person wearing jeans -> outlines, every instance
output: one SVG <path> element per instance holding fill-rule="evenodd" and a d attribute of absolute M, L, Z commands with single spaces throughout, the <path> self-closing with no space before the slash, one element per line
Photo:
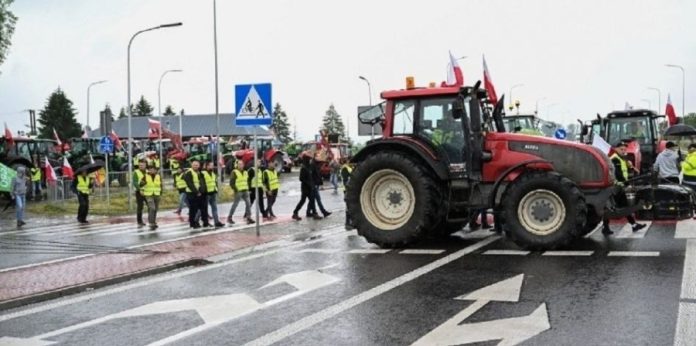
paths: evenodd
<path fill-rule="evenodd" d="M 23 166 L 19 166 L 17 169 L 17 173 L 12 182 L 11 191 L 11 197 L 15 199 L 16 207 L 16 214 L 17 228 L 22 227 L 25 223 L 23 218 L 26 204 L 27 183 L 26 168 Z"/>
<path fill-rule="evenodd" d="M 341 170 L 341 166 L 336 159 L 332 159 L 329 166 L 330 166 L 330 182 L 334 188 L 333 193 L 334 194 L 338 194 L 339 180 L 339 175 Z"/>
<path fill-rule="evenodd" d="M 215 227 L 217 228 L 225 226 L 220 222 L 218 213 L 217 202 L 218 187 L 217 186 L 217 176 L 215 172 L 215 167 L 213 161 L 206 162 L 206 168 L 203 172 L 203 174 L 206 185 L 207 195 L 206 193 L 207 200 L 207 204 L 210 205 Z"/>
<path fill-rule="evenodd" d="M 321 200 L 320 190 L 320 186 L 323 185 L 323 178 L 321 177 L 320 168 L 321 163 L 315 160 L 312 166 L 312 179 L 314 183 L 313 189 L 313 193 L 315 202 L 315 207 L 318 207 L 324 216 L 327 217 L 333 214 L 325 209 Z M 314 215 L 318 215 L 315 208 L 310 211 L 308 207 L 307 213 L 307 217 L 311 217 L 310 213 Z"/>
<path fill-rule="evenodd" d="M 175 213 L 180 215 L 184 207 L 187 207 L 186 184 L 183 178 L 183 169 L 179 166 L 176 171 L 173 175 L 174 184 L 174 188 L 178 191 L 179 195 L 179 204 L 177 209 Z M 177 160 L 172 162 L 178 162 Z"/>
<path fill-rule="evenodd" d="M 233 217 L 240 200 L 243 200 L 245 207 L 244 217 L 249 225 L 256 222 L 251 218 L 251 204 L 249 196 L 249 179 L 247 171 L 244 170 L 244 164 L 242 160 L 237 160 L 237 168 L 235 168 L 230 176 L 230 185 L 234 193 L 234 201 L 231 207 L 227 220 L 230 225 L 234 224 Z"/>

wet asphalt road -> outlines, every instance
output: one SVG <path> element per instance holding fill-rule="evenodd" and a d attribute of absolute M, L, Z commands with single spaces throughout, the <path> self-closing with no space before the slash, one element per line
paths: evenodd
<path fill-rule="evenodd" d="M 0 314 L 0 344 L 28 345 L 51 341 L 59 345 L 141 345 L 154 344 L 193 345 L 386 345 L 433 344 L 518 345 L 687 345 L 696 343 L 696 239 L 696 224 L 692 220 L 675 224 L 654 224 L 636 235 L 621 225 L 612 226 L 617 234 L 609 239 L 595 233 L 561 251 L 544 253 L 520 251 L 516 246 L 486 230 L 445 239 L 424 241 L 407 249 L 379 250 L 353 233 L 336 228 L 324 231 L 321 236 L 259 252 L 223 259 L 211 265 L 174 272 Z"/>
<path fill-rule="evenodd" d="M 193 230 L 188 227 L 187 208 L 181 216 L 177 216 L 173 210 L 162 210 L 158 213 L 160 228 L 153 232 L 143 228 L 138 228 L 135 222 L 135 215 L 108 219 L 95 217 L 89 226 L 79 226 L 73 218 L 49 220 L 31 216 L 27 219 L 28 225 L 19 230 L 14 227 L 14 214 L 8 214 L 8 219 L 0 222 L 0 270 L 46 261 L 92 253 L 106 249 L 111 250 L 134 246 L 140 246 L 205 233 L 205 229 Z M 300 197 L 300 186 L 297 172 L 281 175 L 281 192 L 273 209 L 280 218 L 287 221 Z M 323 187 L 330 189 L 321 191 L 323 204 L 330 211 L 342 210 L 345 208 L 341 191 L 334 195 L 327 181 Z M 222 201 L 218 206 L 221 220 L 224 224 L 231 206 L 231 201 Z M 236 228 L 245 224 L 241 218 L 245 208 L 242 202 L 235 212 Z M 341 222 L 339 215 L 330 216 L 332 224 Z M 306 203 L 299 216 L 304 217 Z M 147 208 L 144 209 L 144 218 L 147 219 Z M 251 215 L 255 215 L 254 208 Z"/>

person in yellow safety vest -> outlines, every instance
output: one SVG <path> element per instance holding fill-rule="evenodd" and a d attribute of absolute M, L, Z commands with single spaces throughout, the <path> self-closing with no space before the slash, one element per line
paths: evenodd
<path fill-rule="evenodd" d="M 257 168 L 251 166 L 248 170 L 248 175 L 250 190 L 250 201 L 252 206 L 253 206 L 257 196 L 258 196 L 259 209 L 262 215 L 263 219 L 269 219 L 265 209 L 263 196 L 264 194 L 264 188 L 262 180 L 262 164 L 261 160 L 257 160 L 256 165 Z"/>
<path fill-rule="evenodd" d="M 217 228 L 225 226 L 224 224 L 220 222 L 218 213 L 217 200 L 218 189 L 217 182 L 217 176 L 215 172 L 215 167 L 214 162 L 210 161 L 205 164 L 206 169 L 202 172 L 206 185 L 206 200 L 207 204 L 203 207 L 207 209 L 207 205 L 210 205 L 214 222 L 214 226 Z"/>
<path fill-rule="evenodd" d="M 87 218 L 89 209 L 89 196 L 94 186 L 94 183 L 91 177 L 87 174 L 86 170 L 82 170 L 76 177 L 71 186 L 73 191 L 77 196 L 79 206 L 78 208 L 77 219 L 80 224 L 88 224 Z"/>
<path fill-rule="evenodd" d="M 345 197 L 346 191 L 346 187 L 350 180 L 352 173 L 353 169 L 352 167 L 346 158 L 341 158 L 341 168 L 340 172 L 342 184 L 342 188 Z M 345 228 L 347 230 L 351 230 L 355 228 L 352 224 L 352 219 L 346 207 L 346 211 Z"/>
<path fill-rule="evenodd" d="M 170 167 L 169 167 L 172 172 L 176 171 L 177 170 L 181 167 L 180 162 L 176 159 L 171 158 L 169 163 Z"/>
<path fill-rule="evenodd" d="M 235 211 L 240 201 L 243 200 L 245 204 L 245 210 L 244 217 L 249 225 L 256 222 L 251 218 L 251 205 L 249 197 L 249 181 L 248 172 L 244 168 L 244 164 L 242 160 L 238 160 L 236 163 L 236 167 L 232 172 L 230 176 L 230 186 L 234 193 L 234 200 L 227 219 L 228 224 L 234 224 L 233 217 Z"/>
<path fill-rule="evenodd" d="M 35 161 L 33 166 L 30 170 L 31 176 L 31 180 L 33 188 L 32 192 L 35 200 L 40 200 L 42 195 L 42 185 L 41 187 L 42 179 L 42 173 L 38 161 Z"/>
<path fill-rule="evenodd" d="M 453 138 L 454 134 L 452 131 L 437 128 L 433 132 L 432 136 L 432 140 L 436 145 L 440 146 L 447 143 L 451 142 Z"/>
<path fill-rule="evenodd" d="M 690 144 L 688 148 L 688 153 L 684 160 L 681 164 L 681 168 L 683 175 L 683 185 L 687 186 L 691 188 L 696 191 L 696 144 Z"/>
<path fill-rule="evenodd" d="M 205 179 L 200 170 L 200 161 L 194 160 L 191 164 L 191 168 L 184 173 L 183 178 L 186 183 L 186 191 L 189 210 L 189 223 L 191 228 L 196 229 L 201 227 L 197 219 L 200 212 L 200 217 L 203 222 L 203 227 L 210 227 L 206 204 L 207 185 L 205 183 Z"/>
<path fill-rule="evenodd" d="M 183 170 L 180 166 L 173 175 L 174 187 L 179 193 L 179 205 L 175 213 L 180 215 L 182 210 L 187 204 L 186 187 L 186 183 L 183 178 L 183 174 L 184 174 Z"/>
<path fill-rule="evenodd" d="M 275 165 L 270 165 L 263 173 L 263 185 L 266 192 L 267 198 L 267 207 L 265 213 L 268 218 L 272 220 L 276 218 L 272 208 L 276 201 L 280 186 L 280 181 L 278 175 L 278 173 L 275 169 Z"/>
<path fill-rule="evenodd" d="M 139 227 L 145 226 L 143 219 L 143 211 L 145 203 L 145 198 L 142 193 L 142 190 L 140 184 L 144 177 L 147 173 L 146 169 L 147 163 L 144 159 L 138 160 L 138 169 L 135 170 L 133 174 L 132 183 L 135 191 L 136 209 L 136 220 Z"/>
<path fill-rule="evenodd" d="M 155 168 L 155 169 L 159 170 L 160 166 L 160 161 L 159 157 L 155 156 L 151 161 L 151 166 L 152 164 Z"/>
<path fill-rule="evenodd" d="M 614 149 L 615 153 L 611 155 L 610 159 L 614 167 L 615 175 L 615 184 L 614 201 L 617 207 L 623 207 L 627 206 L 628 202 L 624 187 L 629 178 L 629 163 L 625 158 L 627 146 L 625 142 L 622 141 L 617 144 Z M 632 215 L 628 215 L 626 218 L 631 225 L 634 232 L 644 228 L 645 224 L 638 224 Z M 606 213 L 603 219 L 603 228 L 602 233 L 605 235 L 613 234 L 609 226 L 609 219 Z"/>
<path fill-rule="evenodd" d="M 157 222 L 156 221 L 160 198 L 162 191 L 162 184 L 160 175 L 157 172 L 157 168 L 152 165 L 147 167 L 147 174 L 144 176 L 139 184 L 143 195 L 146 201 L 148 209 L 148 222 L 150 230 L 158 228 Z"/>

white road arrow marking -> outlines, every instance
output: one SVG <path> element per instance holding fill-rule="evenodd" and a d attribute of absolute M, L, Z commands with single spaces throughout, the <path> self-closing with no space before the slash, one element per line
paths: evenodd
<path fill-rule="evenodd" d="M 496 340 L 502 340 L 498 345 L 509 346 L 516 345 L 550 328 L 546 306 L 544 302 L 533 312 L 527 316 L 464 324 L 460 324 L 491 301 L 518 302 L 523 280 L 523 273 L 516 276 L 485 287 L 454 299 L 463 300 L 476 300 L 472 304 L 415 342 L 412 346 L 449 345 L 456 345 Z"/>
<path fill-rule="evenodd" d="M 295 273 L 286 274 L 261 287 L 260 289 L 284 283 L 292 286 L 298 290 L 264 303 L 259 303 L 247 294 L 232 294 L 162 301 L 148 304 L 50 332 L 27 339 L 8 337 L 0 338 L 0 344 L 18 346 L 40 346 L 54 344 L 46 339 L 116 319 L 139 316 L 143 316 L 186 311 L 196 311 L 204 322 L 202 325 L 156 342 L 150 345 L 164 345 L 184 338 L 202 331 L 251 313 L 277 304 L 340 281 L 339 278 L 314 270 L 309 270 Z"/>

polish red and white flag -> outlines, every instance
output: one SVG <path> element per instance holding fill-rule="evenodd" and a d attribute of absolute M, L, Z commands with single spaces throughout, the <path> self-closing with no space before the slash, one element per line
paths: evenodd
<path fill-rule="evenodd" d="M 67 157 L 63 157 L 62 175 L 65 177 L 69 179 L 73 179 L 74 177 L 74 172 L 70 164 L 67 159 Z"/>
<path fill-rule="evenodd" d="M 56 140 L 58 146 L 62 146 L 62 142 L 59 137 L 55 128 L 53 128 L 54 139 Z"/>
<path fill-rule="evenodd" d="M 49 161 L 47 157 L 45 157 L 44 170 L 44 175 L 46 178 L 46 182 L 52 185 L 57 181 L 57 177 L 54 170 Z"/>
<path fill-rule="evenodd" d="M 464 86 L 464 78 L 463 73 L 458 63 L 456 58 L 452 54 L 450 50 L 449 54 L 450 62 L 448 66 L 448 70 L 446 86 L 455 87 Z"/>
<path fill-rule="evenodd" d="M 484 85 L 486 92 L 487 90 L 488 98 L 493 105 L 496 105 L 498 101 L 496 92 L 487 65 L 485 58 L 485 56 L 483 56 L 483 63 Z"/>
<path fill-rule="evenodd" d="M 678 123 L 676 112 L 672 104 L 670 94 L 668 94 L 667 102 L 665 112 L 665 114 L 667 117 L 669 125 L 670 126 L 674 125 Z"/>

